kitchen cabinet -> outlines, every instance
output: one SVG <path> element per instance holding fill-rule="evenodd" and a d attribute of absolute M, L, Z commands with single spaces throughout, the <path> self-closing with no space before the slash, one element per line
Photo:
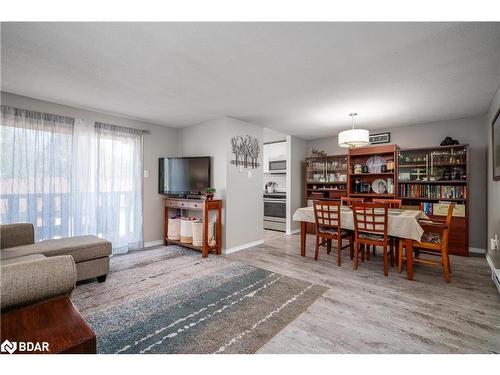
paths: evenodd
<path fill-rule="evenodd" d="M 285 141 L 283 142 L 272 143 L 268 144 L 269 150 L 268 149 L 269 160 L 285 160 L 287 155 L 287 142 Z"/>
<path fill-rule="evenodd" d="M 263 147 L 263 173 L 269 173 L 269 144 L 264 144 Z"/>

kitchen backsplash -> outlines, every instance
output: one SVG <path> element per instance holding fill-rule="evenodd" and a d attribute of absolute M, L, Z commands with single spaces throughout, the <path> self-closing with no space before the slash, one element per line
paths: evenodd
<path fill-rule="evenodd" d="M 263 187 L 265 190 L 265 185 L 269 182 L 274 182 L 278 185 L 275 186 L 276 191 L 280 191 L 287 192 L 287 182 L 286 175 L 284 174 L 274 174 L 264 173 L 263 176 L 263 181 L 264 185 Z"/>

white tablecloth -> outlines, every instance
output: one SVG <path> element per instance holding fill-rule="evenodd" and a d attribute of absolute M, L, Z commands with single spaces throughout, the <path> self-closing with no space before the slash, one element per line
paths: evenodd
<path fill-rule="evenodd" d="M 413 239 L 419 242 L 424 231 L 418 222 L 418 219 L 429 219 L 422 211 L 416 210 L 389 209 L 388 216 L 388 235 L 395 237 Z M 300 208 L 294 213 L 293 218 L 294 221 L 300 221 L 304 222 L 315 223 L 314 209 L 312 206 Z M 354 230 L 353 214 L 351 209 L 347 207 L 341 207 L 341 225 L 343 229 Z"/>

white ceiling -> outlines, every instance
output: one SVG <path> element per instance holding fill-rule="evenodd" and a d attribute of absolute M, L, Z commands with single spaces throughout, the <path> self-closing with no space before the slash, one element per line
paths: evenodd
<path fill-rule="evenodd" d="M 369 129 L 386 128 L 479 115 L 487 111 L 500 80 L 500 23 L 2 23 L 1 52 L 2 90 L 53 102 L 117 114 L 173 127 L 182 127 L 222 116 L 230 116 L 304 138 L 313 138 L 335 134 L 349 126 L 348 112 L 358 111 L 358 124 Z"/>

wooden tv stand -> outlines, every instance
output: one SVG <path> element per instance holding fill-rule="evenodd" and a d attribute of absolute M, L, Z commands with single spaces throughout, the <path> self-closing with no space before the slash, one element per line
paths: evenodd
<path fill-rule="evenodd" d="M 203 258 L 207 257 L 209 252 L 214 250 L 217 255 L 221 255 L 221 242 L 222 238 L 221 223 L 221 217 L 222 200 L 212 200 L 190 199 L 174 198 L 164 197 L 164 245 L 174 244 L 190 248 L 196 250 L 201 251 Z M 203 229 L 203 245 L 199 246 L 183 243 L 177 240 L 168 239 L 168 230 L 169 210 L 173 209 L 197 211 L 202 211 L 202 219 L 204 224 Z M 217 211 L 217 216 L 215 224 L 215 231 L 216 243 L 213 247 L 208 244 L 208 231 L 209 211 Z"/>

